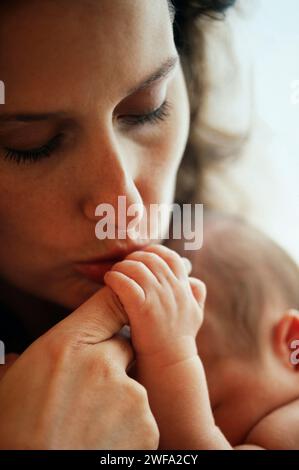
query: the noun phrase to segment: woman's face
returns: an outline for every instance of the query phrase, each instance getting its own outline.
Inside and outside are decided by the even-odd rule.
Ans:
[[[5,84],[5,104],[0,107],[0,275],[5,281],[26,292],[69,308],[76,308],[99,288],[99,284],[86,278],[75,269],[76,263],[107,255],[118,246],[130,252],[142,244],[139,240],[99,240],[95,234],[95,226],[99,219],[95,214],[95,208],[101,203],[110,203],[117,209],[118,195],[126,196],[127,207],[132,204],[172,203],[176,174],[185,147],[189,129],[189,108],[184,80],[173,39],[171,20],[166,0],[75,0],[54,1],[50,0],[30,0],[25,2],[11,1],[1,5],[0,38],[0,78]],[[162,106],[156,116],[149,114]]]

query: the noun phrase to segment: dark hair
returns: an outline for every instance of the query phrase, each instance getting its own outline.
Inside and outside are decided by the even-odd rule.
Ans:
[[[194,122],[200,111],[200,106],[202,98],[205,93],[204,84],[204,65],[203,54],[204,46],[203,21],[220,21],[224,19],[226,10],[235,4],[237,0],[167,0],[169,5],[171,14],[174,19],[174,37],[176,46],[181,58],[181,61],[185,76],[188,90],[191,112],[191,127],[189,139],[178,175],[178,180],[176,196],[176,201],[181,204],[185,202],[193,202],[197,192],[196,185],[198,182],[198,175],[202,175],[206,165],[206,160],[199,147],[198,142],[193,142],[192,135],[195,127]]]
[[[184,54],[189,54],[192,41],[190,41],[190,25],[198,18],[204,16],[218,20],[223,18],[226,10],[230,7],[235,4],[236,0],[168,0],[174,11],[175,16],[174,27],[174,33],[176,45],[179,51]]]

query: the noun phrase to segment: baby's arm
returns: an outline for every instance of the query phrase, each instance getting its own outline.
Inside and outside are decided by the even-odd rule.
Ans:
[[[202,321],[205,292],[204,285],[198,280],[188,277],[182,258],[176,253],[163,246],[156,245],[131,254],[123,261],[115,265],[110,272],[106,273],[105,282],[118,296],[129,318],[133,345],[136,353],[136,366],[138,380],[144,385],[148,392],[150,406],[157,421],[160,432],[160,448],[169,449],[232,449],[221,432],[215,425],[210,405],[205,375],[201,361],[197,353],[195,338]]]
[[[215,425],[210,406],[205,376],[199,357],[192,353],[190,348],[190,354],[186,353],[186,358],[177,358],[178,362],[160,364],[160,360],[148,360],[141,358],[137,359],[137,379],[148,389],[149,402],[154,415],[157,421],[160,432],[160,449],[231,449],[230,445]]]
[[[271,450],[299,450],[299,398],[298,398],[276,409],[267,415],[259,422],[255,426],[250,432],[246,440],[251,443],[254,442],[255,446],[251,444],[245,444],[238,447],[238,449],[253,448],[253,447],[261,449],[261,448]]]

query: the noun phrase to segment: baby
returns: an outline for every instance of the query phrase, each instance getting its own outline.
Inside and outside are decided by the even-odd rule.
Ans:
[[[276,244],[244,222],[236,218],[214,214],[204,217],[204,244],[200,250],[183,252],[183,241],[175,240],[168,242],[168,246],[154,245],[129,255],[125,260],[115,264],[105,276],[105,282],[117,296],[128,316],[131,329],[131,339],[136,355],[135,378],[147,388],[150,406],[160,429],[160,449],[299,449],[299,363],[296,359],[296,342],[299,338],[299,313],[294,309],[299,307],[299,269]],[[190,277],[184,261],[187,255],[193,264],[192,275],[197,277]]]

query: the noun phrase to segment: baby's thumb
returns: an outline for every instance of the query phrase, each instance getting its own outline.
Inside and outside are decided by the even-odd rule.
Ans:
[[[198,303],[202,309],[203,311],[207,293],[206,286],[202,281],[194,277],[189,277],[189,280],[192,291],[195,298]]]
[[[128,324],[128,318],[118,298],[109,286],[104,286],[66,318],[55,325],[52,329],[58,329],[71,336],[77,341],[95,344],[107,340],[116,334],[126,324]]]

